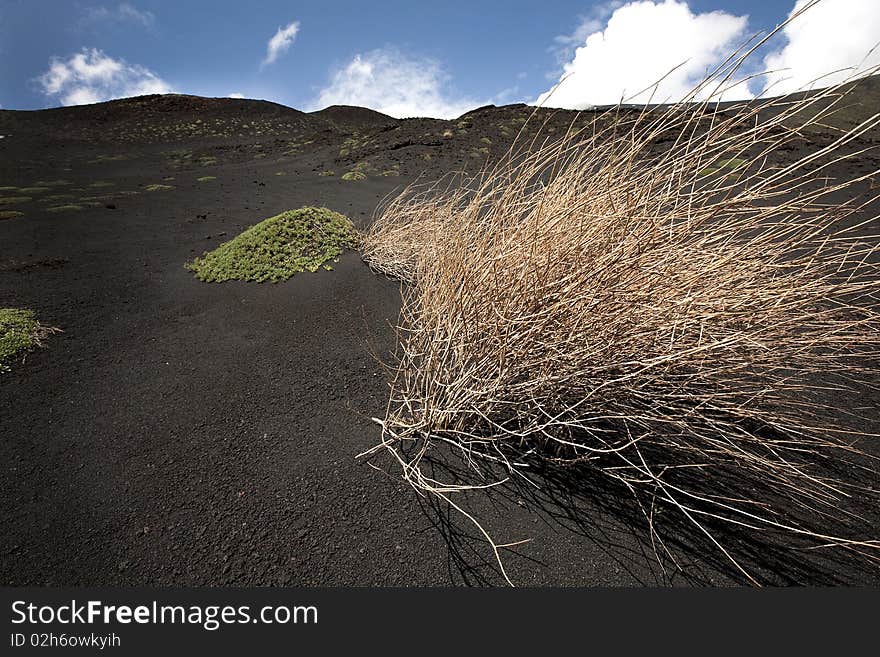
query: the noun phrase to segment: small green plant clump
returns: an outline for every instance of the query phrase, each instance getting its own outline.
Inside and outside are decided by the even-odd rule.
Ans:
[[[171,185],[159,184],[150,184],[146,185],[144,189],[149,192],[166,191],[173,190],[175,187]]]
[[[22,217],[25,216],[23,212],[7,210],[2,210],[0,213],[0,220],[4,220]]]
[[[63,205],[53,206],[46,209],[49,212],[56,213],[60,213],[74,211],[79,211],[84,209],[84,205],[78,204],[65,204]]]
[[[344,249],[357,247],[359,242],[358,233],[348,218],[326,208],[305,207],[297,210],[288,211],[260,222],[214,250],[188,264],[187,268],[195,272],[197,278],[206,282],[218,282],[240,280],[260,282],[285,280],[300,272],[313,272],[341,254]]]
[[[217,179],[216,176],[203,176],[198,178],[197,177],[197,182],[209,182],[213,181]]]
[[[698,172],[700,176],[707,176],[725,170],[731,171],[739,168],[748,163],[747,160],[736,158],[720,159],[713,165],[705,168]]]
[[[42,339],[51,333],[58,330],[42,326],[36,319],[33,310],[9,308],[0,308],[0,373],[6,372],[10,370],[9,362],[16,356],[42,345]]]

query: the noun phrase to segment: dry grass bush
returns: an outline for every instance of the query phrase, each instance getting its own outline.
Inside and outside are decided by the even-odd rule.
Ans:
[[[563,467],[574,462],[622,483],[637,497],[655,539],[655,505],[671,506],[711,540],[750,579],[733,554],[707,528],[721,522],[752,530],[788,533],[817,546],[836,546],[877,561],[880,544],[855,517],[847,520],[852,536],[828,535],[823,519],[845,515],[841,502],[851,493],[870,495],[822,474],[821,461],[856,456],[861,421],[829,406],[875,376],[879,334],[877,242],[862,206],[855,188],[872,174],[839,181],[826,178],[829,164],[861,153],[856,138],[879,123],[880,114],[784,165],[772,155],[798,141],[805,128],[822,124],[847,98],[842,86],[804,97],[753,102],[729,112],[706,100],[733,78],[744,58],[733,60],[702,83],[685,102],[653,109],[615,108],[554,141],[515,145],[500,163],[472,178],[410,188],[389,203],[364,239],[365,258],[373,268],[406,281],[391,395],[380,445],[394,455],[406,479],[419,490],[439,496],[467,515],[452,494],[462,489],[495,485],[480,463],[499,464],[514,476],[536,458]],[[473,481],[437,482],[423,465],[428,452],[451,448],[473,468]],[[739,493],[710,483],[717,477],[740,478]],[[469,514],[491,544],[503,570],[500,548]],[[749,481],[760,482],[758,498],[751,495]]]

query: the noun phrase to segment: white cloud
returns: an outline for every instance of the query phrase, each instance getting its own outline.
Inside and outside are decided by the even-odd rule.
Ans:
[[[245,97],[243,93],[239,92],[233,92],[228,95],[228,98],[237,99],[244,99]]]
[[[126,2],[111,8],[104,6],[87,8],[79,24],[84,27],[106,22],[135,24],[148,29],[155,27],[155,15],[148,11],[140,10]]]
[[[866,72],[867,68],[880,65],[880,48],[875,49],[880,39],[880,3],[876,0],[823,0],[796,18],[783,29],[782,35],[787,44],[768,55],[764,61],[764,69],[770,72],[766,78],[768,95],[776,95],[814,87],[826,87],[843,81],[851,76]],[[812,0],[797,0],[789,16],[810,5]]]
[[[525,102],[521,97],[519,85],[513,85],[513,86],[503,89],[495,94],[490,100],[491,104],[502,105],[520,102]]]
[[[284,27],[279,28],[267,43],[267,51],[266,56],[260,67],[274,63],[280,55],[284,54],[290,47],[293,43],[300,29],[300,24],[297,20]]]
[[[615,10],[624,4],[623,0],[610,0],[610,1],[593,6],[588,14],[579,17],[580,23],[571,34],[554,36],[554,44],[548,49],[556,58],[560,68],[573,59],[576,49],[584,44],[588,36],[595,32],[601,31],[607,18],[612,15]],[[557,77],[558,71],[547,75]]]
[[[37,80],[46,96],[56,99],[63,105],[75,105],[93,103],[118,98],[150,94],[170,93],[173,88],[153,72],[141,66],[128,64],[123,60],[116,60],[97,49],[84,49],[65,60],[57,57],[52,59],[48,70]]]
[[[334,73],[328,86],[321,90],[312,104],[315,110],[336,104],[364,106],[397,118],[414,117],[455,118],[469,110],[486,103],[452,95],[446,88],[449,78],[437,62],[425,59],[410,58],[392,49],[381,49],[357,55],[346,65]]]
[[[571,39],[580,36],[584,41],[575,51],[572,59],[566,63],[557,88],[541,94],[537,101],[548,106],[580,109],[594,105],[613,104],[622,100],[633,103],[675,101],[683,97],[744,40],[748,18],[719,11],[694,14],[686,2],[679,0],[641,0],[614,8],[603,29],[597,29],[584,38],[582,33],[598,26],[595,17],[583,23],[586,27],[575,32]],[[740,96],[749,95],[742,86],[738,91]],[[663,78],[657,89],[651,87]]]

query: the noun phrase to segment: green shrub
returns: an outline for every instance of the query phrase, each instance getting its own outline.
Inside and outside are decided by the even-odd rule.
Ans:
[[[260,222],[229,241],[187,265],[197,278],[206,282],[221,282],[231,280],[241,280],[261,282],[285,280],[300,272],[308,271],[313,272],[341,254],[344,249],[357,247],[359,240],[357,232],[347,217],[325,208],[306,207],[296,210],[288,211]]]
[[[58,329],[45,328],[36,320],[34,312],[26,309],[0,308],[0,372],[5,372],[9,370],[8,362],[15,356],[41,345],[42,338]]]

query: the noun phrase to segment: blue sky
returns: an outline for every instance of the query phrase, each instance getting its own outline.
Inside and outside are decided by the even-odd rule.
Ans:
[[[754,32],[768,29],[785,19],[795,6],[795,0],[683,0],[502,2],[320,2],[203,0],[0,0],[0,106],[7,109],[31,109],[93,101],[151,91],[171,91],[211,96],[241,95],[268,99],[305,110],[334,102],[362,104],[397,115],[453,116],[481,103],[533,102],[550,90],[564,72],[571,75],[547,104],[585,106],[638,90],[644,78],[652,82],[686,58],[691,68],[662,91],[671,99],[728,51]],[[880,3],[872,0],[822,0],[807,39],[799,34],[782,35],[755,62],[758,67],[772,56],[800,73],[801,86],[822,65],[833,65],[816,47],[835,53],[858,32],[847,56],[864,55],[880,36]],[[273,55],[267,45],[280,29]]]

